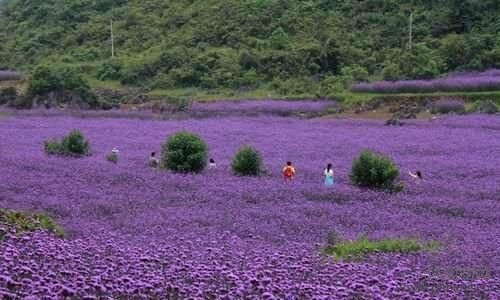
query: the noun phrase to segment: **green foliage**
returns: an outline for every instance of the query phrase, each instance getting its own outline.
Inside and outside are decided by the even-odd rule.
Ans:
[[[100,68],[98,69],[98,73],[97,75],[98,79],[103,81],[108,80],[117,80],[121,79],[122,73],[121,75],[122,68],[121,64],[114,62],[107,62],[103,64],[102,64]]]
[[[314,91],[314,87],[315,83],[311,79],[305,78],[300,78],[298,79],[289,79],[285,80],[277,79],[274,80],[271,85],[273,89],[277,91],[281,96],[290,95],[295,95],[310,94]]]
[[[5,0],[0,7],[0,68],[31,70],[42,63],[93,66],[93,70],[86,69],[83,75],[101,80],[116,80],[124,84],[144,87],[165,88],[239,89],[245,87],[258,87],[278,79],[282,84],[275,84],[281,93],[317,92],[317,79],[334,77],[339,83],[334,84],[331,79],[324,80],[318,93],[325,94],[338,93],[348,81],[365,81],[367,77],[391,79],[414,78],[429,78],[454,70],[500,67],[500,8],[496,0],[438,1],[371,0],[319,1],[290,0],[286,1],[195,0],[187,1],[145,1],[57,0],[47,1]],[[41,75],[32,86],[32,91],[45,92],[63,88],[62,77],[40,69]],[[116,59],[110,60],[109,19],[114,21]],[[412,51],[408,50],[408,16],[411,11],[414,16]],[[293,90],[292,83],[302,82],[309,87]]]
[[[474,113],[479,113],[494,114],[500,111],[497,105],[494,101],[490,100],[478,100],[473,103],[468,111]]]
[[[326,248],[326,253],[340,259],[360,258],[367,255],[375,253],[390,253],[394,252],[406,254],[426,250],[431,250],[437,248],[437,243],[431,242],[424,245],[413,239],[387,239],[376,241],[370,241],[365,237],[361,237],[353,241],[339,241],[337,237],[332,244],[330,241],[331,237],[329,235],[329,241]]]
[[[395,182],[399,174],[398,168],[396,166],[389,158],[376,154],[368,150],[364,150],[353,162],[350,177],[353,184],[362,187],[392,191],[400,188]]]
[[[52,140],[45,141],[44,144],[44,151],[49,155],[57,155],[62,153],[61,145],[59,141],[55,139],[50,139]]]
[[[350,66],[344,67],[341,69],[341,73],[346,79],[350,79],[353,81],[357,82],[368,81],[369,77],[369,73],[368,72],[364,67],[357,65],[354,65]]]
[[[109,153],[106,157],[107,161],[111,162],[116,164],[118,161],[118,155],[115,153]]]
[[[231,166],[233,171],[236,175],[243,176],[259,176],[262,171],[262,159],[260,154],[255,148],[248,146],[244,146],[240,148],[234,157]]]
[[[30,77],[28,85],[28,90],[30,94],[35,95],[40,95],[48,93],[54,91],[59,91],[63,89],[63,82],[62,74],[57,74],[54,69],[46,65],[40,65],[35,68]]]
[[[16,88],[12,87],[8,87],[4,88],[0,88],[0,105],[3,105],[9,103],[14,103],[16,100],[18,96]]]
[[[162,168],[171,170],[175,172],[186,173],[199,173],[205,169],[207,157],[207,147],[202,139],[198,136],[188,132],[184,131],[175,134],[169,137],[162,147],[162,157],[161,166]]]
[[[62,238],[64,235],[62,228],[57,224],[49,217],[43,214],[39,213],[30,213],[11,211],[0,209],[0,223],[5,225],[14,227],[17,232],[32,231],[39,229],[46,230],[51,233],[58,237]]]
[[[28,84],[28,91],[31,96],[45,96],[50,93],[62,94],[63,96],[61,101],[64,101],[64,94],[68,92],[79,97],[84,101],[88,103],[93,103],[95,100],[95,96],[92,91],[88,82],[75,69],[63,67],[44,65],[38,65],[31,74]]]
[[[90,155],[90,146],[88,141],[84,137],[78,130],[72,130],[68,135],[64,136],[60,142],[55,139],[49,140],[44,143],[44,149],[47,154],[52,155],[62,155],[78,157]]]
[[[382,70],[381,74],[384,80],[395,81],[404,78],[403,74],[398,64],[392,63],[387,64]]]
[[[345,91],[347,85],[351,78],[347,78],[340,76],[336,76],[328,75],[321,81],[320,86],[318,93],[320,97],[327,97],[327,96],[336,94],[341,93]]]

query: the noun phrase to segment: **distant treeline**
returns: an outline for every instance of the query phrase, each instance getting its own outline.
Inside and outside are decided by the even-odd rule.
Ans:
[[[365,0],[200,0],[178,1],[150,0],[52,0],[40,1],[18,0],[0,0],[0,69],[16,69],[29,71],[38,63],[65,64],[79,67],[80,72],[101,80],[117,80],[123,84],[153,88],[178,88],[185,87],[242,89],[268,85],[274,89],[286,91],[306,89],[312,84],[318,84],[323,94],[344,88],[353,81],[364,81],[370,79],[428,79],[455,70],[481,70],[500,66],[500,2],[496,0]],[[114,23],[116,57],[111,59],[110,20]],[[413,14],[413,42],[409,50],[409,13]]]

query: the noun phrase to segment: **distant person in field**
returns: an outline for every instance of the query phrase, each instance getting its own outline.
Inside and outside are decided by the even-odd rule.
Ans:
[[[159,158],[157,157],[155,152],[152,152],[150,157],[149,158],[148,163],[149,167],[153,168],[157,168],[159,166],[159,162],[160,162]]]
[[[208,166],[208,169],[216,169],[217,167],[217,166],[213,158],[210,158]]]
[[[283,169],[283,174],[285,181],[291,181],[294,179],[295,175],[295,169],[290,161],[288,161]]]
[[[422,176],[421,172],[420,171],[416,171],[416,173],[412,173],[411,170],[408,174],[414,179],[418,182],[419,182],[423,179]]]
[[[334,185],[334,180],[333,175],[332,164],[330,163],[328,163],[326,168],[324,171],[324,182],[325,186],[330,187]]]

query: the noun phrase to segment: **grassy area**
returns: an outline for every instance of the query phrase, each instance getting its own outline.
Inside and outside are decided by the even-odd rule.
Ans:
[[[314,92],[308,93],[283,95],[265,86],[252,90],[246,90],[242,91],[226,89],[205,90],[198,88],[155,89],[148,92],[147,95],[154,99],[177,98],[189,98],[197,101],[204,102],[220,100],[260,100],[267,99],[300,100],[318,99]],[[408,93],[394,94],[372,93],[356,93],[347,91],[340,93],[331,95],[327,98],[341,102],[345,108],[348,108],[377,99],[387,102],[396,102],[406,100],[416,100],[428,98],[435,100],[441,97],[457,98],[465,100],[467,106],[475,101],[480,100],[491,100],[500,106],[500,91],[486,92],[446,92],[424,93]],[[101,81],[96,79],[92,76],[85,76],[92,88],[102,88],[119,90],[128,88],[117,81]]]
[[[174,97],[172,98],[187,97],[199,101],[232,100],[241,100],[248,99],[252,100],[273,99],[318,99],[314,93],[310,93],[287,95],[281,95],[275,91],[270,90],[265,88],[261,88],[249,91],[221,90],[205,90],[194,88],[184,88],[182,89],[174,89],[168,90],[158,89],[150,91],[148,95],[154,98]],[[413,94],[409,93],[397,94],[357,93],[347,92],[330,95],[329,98],[341,102],[347,107],[366,102],[379,98],[390,99],[419,97],[418,98],[432,97],[431,98],[448,97],[462,98],[469,102],[480,100],[491,99],[500,105],[500,91],[495,92],[459,92],[453,93],[447,92],[431,93]],[[92,81],[91,84],[96,87],[120,88],[119,82],[102,82]]]
[[[52,233],[58,237],[63,237],[64,233],[61,227],[51,218],[43,214],[37,213],[30,213],[14,211],[10,211],[2,209],[0,209],[0,224],[4,224],[10,227],[11,226],[16,228],[17,232],[34,231],[38,229],[46,230]],[[2,236],[0,231],[0,241]]]
[[[101,81],[92,77],[92,76],[85,77],[93,89],[112,89],[116,90],[125,89],[125,87],[118,81]]]
[[[326,253],[338,259],[360,258],[373,253],[389,253],[393,252],[400,253],[409,253],[427,250],[435,250],[439,246],[437,242],[430,242],[423,244],[414,239],[387,239],[376,241],[370,241],[365,237],[361,237],[353,241],[341,241],[332,245],[328,245],[325,249]]]

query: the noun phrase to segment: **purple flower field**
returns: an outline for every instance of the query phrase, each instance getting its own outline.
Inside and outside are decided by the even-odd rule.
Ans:
[[[76,298],[239,299],[498,299],[500,288],[500,118],[488,116],[451,117],[427,121],[411,121],[403,127],[386,127],[378,121],[354,120],[304,120],[277,117],[231,118],[173,121],[19,116],[0,118],[0,208],[45,212],[56,220],[65,230],[65,239],[59,239],[41,231],[22,235],[8,231],[0,243],[0,298]],[[146,164],[150,151],[158,151],[167,135],[182,129],[193,131],[205,139],[219,168],[199,175],[179,175],[149,169]],[[440,249],[404,255],[383,253],[356,260],[337,261],[321,253],[330,229],[340,233],[344,239],[353,239],[365,233],[370,239],[395,238],[415,238],[423,242],[438,241]],[[352,159],[365,147],[388,154],[399,165],[406,190],[397,194],[360,190],[349,185],[348,176]],[[73,128],[79,128],[92,144],[93,156],[79,159],[48,157],[43,153],[43,141],[66,134]],[[242,144],[251,144],[261,151],[269,175],[261,178],[237,178],[229,173],[230,158]],[[297,169],[297,180],[291,184],[282,183],[279,169],[290,159]],[[333,163],[336,185],[332,190],[322,186],[322,171],[328,162]],[[115,145],[120,151],[118,164],[107,163],[105,156]],[[419,169],[423,174],[423,183],[413,182],[406,173]]]
[[[17,80],[21,79],[21,74],[17,72],[13,71],[5,70],[0,70],[0,81],[4,81]]]
[[[336,103],[332,101],[301,101],[267,100],[244,100],[240,101],[222,101],[199,103],[201,102],[195,102],[190,108],[190,112],[199,113],[208,113],[212,114],[217,113],[255,115],[269,114],[276,115],[286,115],[294,113],[317,113],[323,111],[328,108],[336,105]]]
[[[415,93],[438,92],[469,92],[496,91],[500,91],[500,70],[496,69],[492,69],[484,72],[464,73],[451,74],[447,77],[430,80],[411,80],[389,81],[381,81],[370,83],[357,83],[351,86],[351,91],[355,92],[374,93]]]

